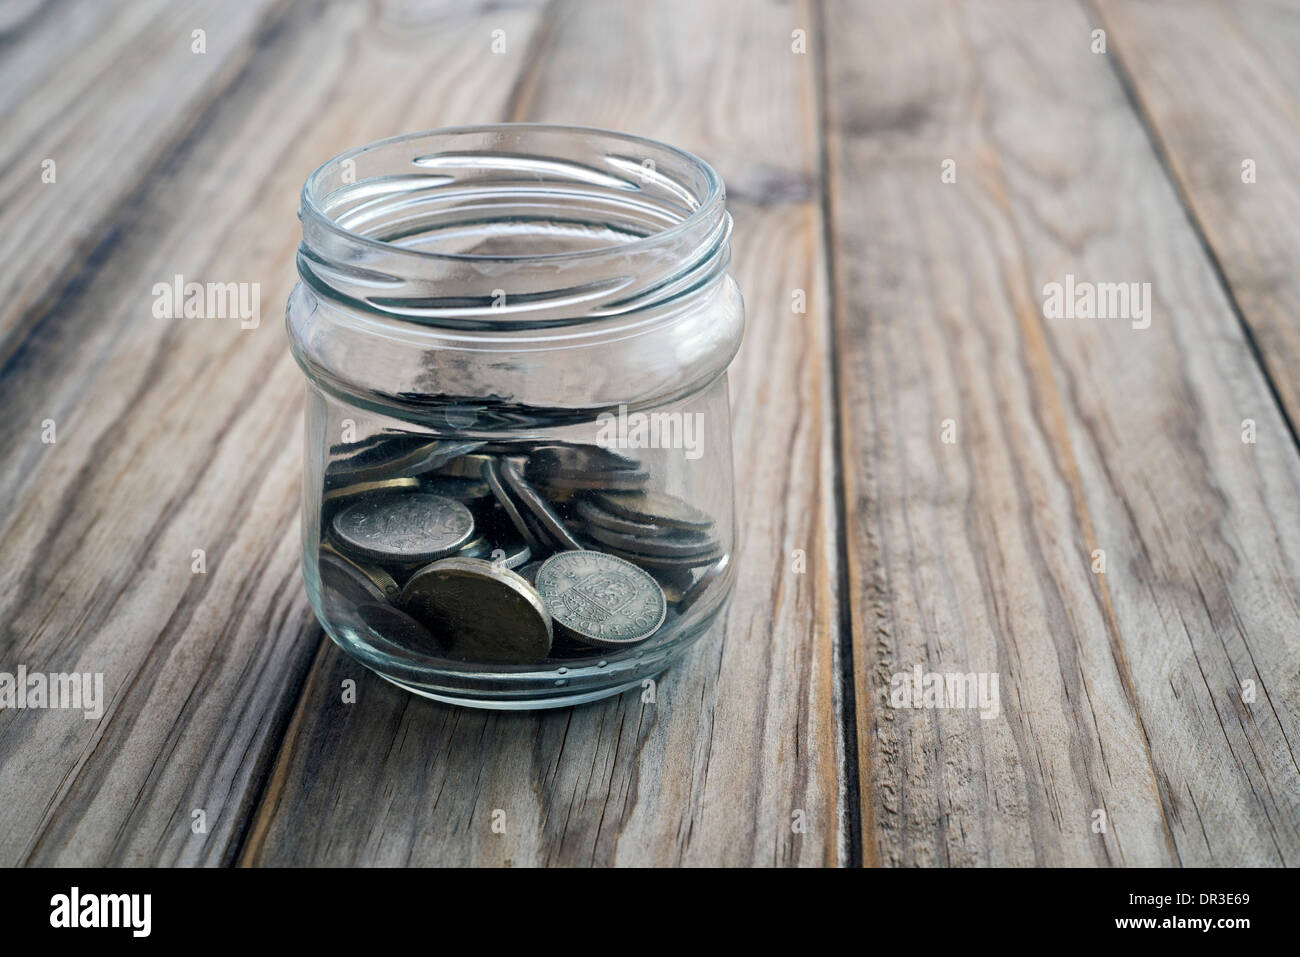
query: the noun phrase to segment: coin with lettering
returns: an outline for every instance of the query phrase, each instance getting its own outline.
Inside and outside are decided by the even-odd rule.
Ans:
[[[367,496],[339,512],[333,519],[334,536],[339,547],[352,554],[373,560],[403,564],[432,561],[453,553],[470,541],[474,532],[474,520],[469,510],[459,502],[443,496],[421,492],[402,492]]]
[[[547,657],[552,642],[552,619],[538,593],[529,582],[511,570],[480,559],[455,557],[439,560],[417,571],[403,588],[400,603],[404,610],[444,639],[452,656],[471,661],[528,663]]]
[[[602,552],[586,550],[560,552],[547,559],[537,571],[537,589],[557,627],[575,639],[596,646],[618,648],[644,641],[657,631],[666,617],[667,605],[663,591],[653,577],[630,562]]]

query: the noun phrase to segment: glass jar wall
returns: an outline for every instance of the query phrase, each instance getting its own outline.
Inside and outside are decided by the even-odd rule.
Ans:
[[[735,545],[726,369],[740,343],[744,308],[727,268],[730,222],[718,176],[698,158],[651,141],[601,131],[522,124],[438,131],[384,141],[333,159],[310,177],[303,191],[299,276],[287,315],[292,350],[308,377],[303,529],[304,572],[314,610],[333,641],[386,679],[432,698],[479,707],[532,708],[578,703],[636,687],[671,664],[717,618],[731,587]]]

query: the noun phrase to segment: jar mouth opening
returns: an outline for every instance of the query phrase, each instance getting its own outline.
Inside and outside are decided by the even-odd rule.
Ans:
[[[308,176],[301,195],[302,244],[299,251],[299,274],[320,291],[402,318],[455,324],[510,321],[526,314],[541,322],[549,312],[568,321],[644,308],[699,286],[725,270],[730,225],[722,179],[706,162],[691,153],[639,136],[585,127],[524,122],[441,129],[392,137],[341,153]]]
[[[398,135],[348,150],[328,160],[308,176],[301,195],[301,215],[317,218],[337,233],[382,248],[396,248],[425,257],[512,262],[535,259],[588,258],[612,251],[631,252],[628,245],[668,243],[725,204],[725,186],[708,162],[691,153],[644,137],[596,128],[535,123],[504,123],[438,129]],[[502,173],[519,172],[536,178],[539,189],[551,181],[558,187],[567,180],[594,188],[661,193],[645,205],[670,216],[680,213],[663,202],[668,196],[678,200],[686,209],[663,227],[629,242],[612,241],[594,248],[523,253],[490,254],[417,247],[361,232],[353,223],[374,229],[374,214],[357,206],[390,195],[457,186],[454,170],[469,166]],[[511,151],[540,138],[581,148],[568,156],[547,156]],[[371,156],[381,159],[387,171],[366,177],[360,165]],[[605,171],[575,154],[605,149]],[[410,170],[404,175],[391,169],[391,163],[409,155]],[[616,144],[623,147],[622,156],[607,150]]]

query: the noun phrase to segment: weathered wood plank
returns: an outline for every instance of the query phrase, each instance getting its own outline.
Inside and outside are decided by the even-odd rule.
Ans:
[[[247,64],[152,175],[149,189],[132,198],[130,216],[113,220],[120,235],[30,322],[31,333],[7,360],[0,388],[6,415],[0,423],[3,576],[0,580],[0,670],[103,672],[109,704],[98,722],[67,711],[0,711],[0,861],[7,864],[226,864],[234,858],[320,640],[297,571],[302,375],[288,355],[280,315],[294,277],[297,194],[311,168],[343,148],[413,128],[460,122],[503,109],[522,60],[521,54],[487,55],[492,29],[506,29],[522,50],[538,19],[535,9],[403,4],[386,9],[307,2],[296,5],[274,31],[262,37]],[[153,286],[180,274],[191,280],[259,283],[262,324],[251,330],[230,319],[168,320],[152,316]],[[41,444],[41,422],[55,420],[57,443]],[[193,549],[206,551],[206,574],[192,573]],[[192,833],[192,812],[206,813],[206,834]]]
[[[1283,4],[1183,2],[1118,3],[1102,0],[1098,24],[1108,30],[1108,54],[1122,71],[1192,214],[1202,230],[1286,408],[1293,430],[1300,421],[1300,271],[1295,267],[1300,243],[1300,190],[1295,177],[1300,160],[1300,9]]]
[[[243,859],[247,864],[823,864],[840,860],[842,835],[834,652],[837,604],[827,311],[816,184],[818,147],[812,67],[791,49],[791,31],[812,28],[805,5],[561,3],[511,114],[513,118],[600,125],[651,135],[699,152],[716,164],[727,180],[736,218],[734,270],[748,301],[749,331],[732,380],[741,542],[737,590],[723,625],[661,679],[653,706],[634,694],[563,712],[513,715],[465,712],[418,701],[371,677],[332,649],[317,663]],[[358,704],[341,704],[343,679],[359,679]],[[808,294],[807,315],[791,311],[796,288]],[[790,571],[795,548],[807,554],[807,574]],[[491,830],[498,809],[506,831]]]
[[[1216,277],[1106,59],[1089,52],[1091,24],[1076,7],[1013,1],[966,5],[934,2],[827,5],[827,81],[835,311],[848,498],[849,570],[866,860],[892,864],[1275,864],[1300,860],[1300,786],[1292,743],[1300,739],[1300,613],[1296,601],[1300,548],[1300,459]],[[1149,329],[1121,320],[1044,319],[1044,287],[1068,274],[1093,282],[1150,282],[1155,304]],[[890,677],[918,665],[925,671],[1000,674],[1000,716],[984,721],[972,710],[891,708]],[[1258,422],[1259,444],[1241,442],[1241,420]],[[1096,549],[1105,551],[1105,574],[1091,571]],[[946,160],[955,162],[956,182],[942,181]],[[1242,700],[1247,679],[1257,687],[1253,704]],[[1098,809],[1106,814],[1105,832],[1093,832]]]
[[[119,209],[250,56],[254,38],[274,17],[283,0],[258,0],[228,5],[210,0],[141,0],[137,2],[51,3],[40,9],[14,11],[15,17],[0,34],[0,257],[0,361],[6,361],[19,346],[28,322],[41,313],[41,298],[78,266],[111,229]],[[203,30],[202,52],[196,52],[195,30]]]

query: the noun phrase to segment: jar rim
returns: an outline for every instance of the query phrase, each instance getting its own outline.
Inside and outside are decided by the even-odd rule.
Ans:
[[[434,260],[480,263],[486,262],[509,263],[577,261],[596,259],[614,252],[630,254],[656,246],[669,245],[725,209],[725,186],[720,176],[709,163],[694,153],[648,137],[589,126],[532,122],[505,122],[442,127],[395,135],[355,147],[338,154],[321,164],[308,175],[300,194],[300,219],[308,215],[323,228],[352,243],[358,243],[388,253]],[[366,236],[341,225],[321,207],[319,185],[329,171],[364,154],[384,148],[438,137],[530,131],[542,133],[594,136],[640,146],[675,156],[702,175],[706,184],[706,194],[698,199],[689,214],[663,229],[627,242],[607,244],[588,249],[532,254],[491,255],[414,249],[386,240]]]
[[[682,301],[712,286],[726,273],[731,227],[722,178],[697,155],[646,137],[589,127],[539,123],[501,123],[441,128],[391,137],[343,152],[316,169],[305,181],[299,213],[303,233],[297,259],[300,278],[325,297],[409,322],[464,328],[503,328],[571,325]]]

